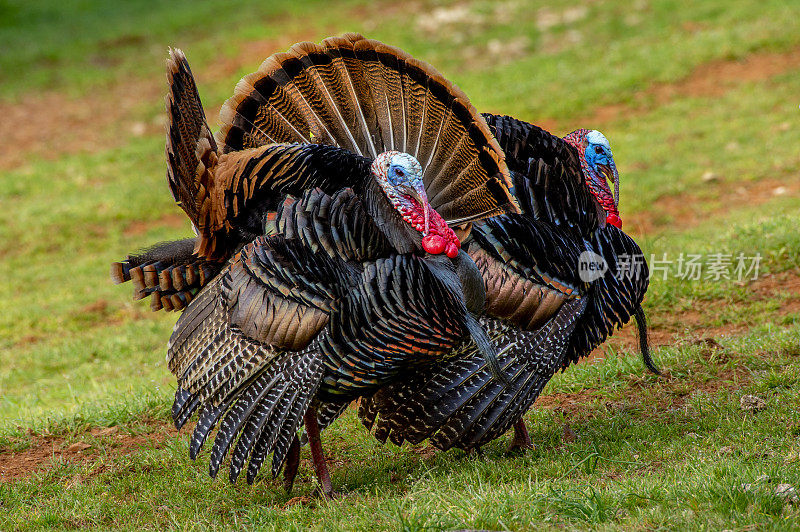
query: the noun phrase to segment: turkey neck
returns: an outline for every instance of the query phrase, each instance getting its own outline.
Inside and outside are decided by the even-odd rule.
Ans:
[[[373,219],[380,230],[398,253],[402,254],[411,253],[418,253],[427,254],[421,247],[422,235],[408,224],[394,207],[388,199],[375,178],[370,173],[363,186],[363,196],[365,200],[365,208],[367,212]]]
[[[467,310],[475,314],[480,314],[484,308],[486,295],[483,279],[477,266],[469,255],[462,250],[453,260],[444,255],[430,255],[421,248],[422,235],[408,224],[391,204],[375,179],[373,178],[365,181],[363,192],[367,212],[398,253],[418,253],[435,275],[459,301],[465,301]]]

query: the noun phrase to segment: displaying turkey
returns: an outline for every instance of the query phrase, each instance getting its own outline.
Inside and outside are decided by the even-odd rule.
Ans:
[[[211,452],[210,473],[215,477],[226,455],[230,454],[230,480],[235,481],[246,464],[250,483],[270,452],[275,475],[289,456],[289,482],[295,476],[298,454],[296,431],[304,422],[319,483],[326,497],[333,493],[319,439],[317,404],[340,406],[402,378],[414,368],[432,367],[468,343],[496,366],[492,345],[470,311],[480,311],[485,295],[478,267],[460,247],[471,221],[519,210],[507,187],[511,184],[501,148],[464,94],[428,65],[379,42],[351,34],[317,43],[300,43],[267,59],[257,72],[242,79],[221,111],[222,128],[215,138],[210,132],[189,66],[180,50],[171,51],[168,63],[167,177],[173,195],[196,227],[197,238],[162,244],[111,266],[116,282],[133,281],[136,297],[152,296],[152,308],[183,309],[168,345],[167,363],[179,381],[172,412],[177,429],[200,411],[189,449],[193,459],[215,426],[219,426]],[[447,223],[466,227],[456,234]]]
[[[508,117],[484,115],[505,153],[514,184],[513,190],[524,213],[501,216],[477,223],[464,244],[483,275],[487,300],[486,313],[481,322],[495,342],[503,374],[511,381],[510,387],[494,381],[481,357],[463,354],[430,371],[418,372],[361,400],[359,414],[366,427],[375,429],[375,436],[382,441],[418,443],[427,438],[440,450],[455,447],[469,450],[483,445],[515,426],[512,448],[532,445],[522,418],[554,373],[588,354],[634,315],[638,319],[642,354],[648,368],[657,373],[648,351],[645,315],[640,306],[648,285],[648,269],[638,245],[620,229],[622,223],[617,209],[619,179],[609,143],[599,131],[578,130],[560,139],[528,123]],[[580,270],[588,261],[607,266],[607,271]],[[613,194],[607,181],[614,183]]]

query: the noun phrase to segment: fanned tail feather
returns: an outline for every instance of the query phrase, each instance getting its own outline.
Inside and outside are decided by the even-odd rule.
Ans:
[[[197,228],[205,225],[203,219],[207,216],[209,207],[208,191],[213,180],[213,171],[217,161],[217,147],[216,142],[208,126],[194,79],[184,53],[178,49],[170,49],[167,65],[167,78],[169,90],[166,100],[166,108],[169,122],[167,134],[166,152],[168,163],[167,178],[175,200],[179,203]]]
[[[508,191],[510,180],[503,154],[485,122],[462,92],[429,65],[413,58],[401,50],[356,34],[326,39],[320,44],[305,42],[294,45],[288,52],[273,55],[262,64],[258,71],[243,78],[237,86],[233,97],[224,104],[220,114],[222,125],[216,140],[224,153],[256,148],[268,143],[316,143],[333,145],[370,158],[389,150],[406,151],[423,163],[424,182],[433,206],[446,219],[490,216],[507,212],[518,212],[515,201]]]

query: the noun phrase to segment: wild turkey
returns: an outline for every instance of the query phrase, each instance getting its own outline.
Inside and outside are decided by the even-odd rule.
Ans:
[[[455,349],[470,341],[489,359],[494,355],[490,342],[467,307],[478,312],[484,303],[483,283],[474,262],[459,247],[471,221],[519,210],[508,190],[509,178],[501,149],[464,94],[428,65],[379,42],[351,34],[317,43],[300,43],[267,59],[257,72],[242,79],[221,111],[222,128],[215,138],[210,132],[188,63],[180,50],[171,51],[168,66],[170,127],[167,136],[168,179],[173,195],[197,228],[197,239],[162,244],[111,267],[116,282],[133,280],[136,297],[152,294],[153,308],[184,309],[168,345],[167,362],[179,381],[172,413],[179,429],[200,409],[189,452],[194,459],[214,426],[220,424],[210,457],[210,473],[214,477],[231,447],[230,479],[233,483],[248,462],[247,480],[252,483],[264,459],[273,452],[272,473],[277,474],[289,455],[291,482],[298,462],[296,432],[302,420],[310,441],[313,461],[324,495],[332,492],[317,429],[317,403],[341,405],[397,380],[414,367],[426,367],[453,354]],[[459,237],[447,224],[468,224]]]
[[[648,352],[645,315],[640,306],[648,285],[648,272],[639,247],[622,230],[618,210],[618,176],[608,141],[597,131],[577,130],[561,140],[537,127],[509,117],[484,115],[505,153],[523,214],[510,214],[476,223],[465,246],[484,277],[487,299],[486,316],[480,320],[493,339],[501,360],[501,371],[511,382],[510,387],[493,382],[483,361],[477,356],[460,356],[379,390],[373,397],[361,400],[359,413],[363,423],[382,441],[418,443],[427,438],[439,449],[480,447],[515,426],[512,448],[532,445],[522,417],[557,370],[562,370],[590,352],[634,315],[638,318],[642,354],[648,368],[658,373]],[[593,257],[607,263],[608,270],[596,280],[580,273],[579,263]],[[613,194],[606,179],[616,186]],[[620,269],[633,264],[629,272]]]

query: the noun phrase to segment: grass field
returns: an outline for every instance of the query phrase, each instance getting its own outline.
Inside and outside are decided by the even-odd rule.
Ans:
[[[0,529],[88,528],[443,529],[668,529],[795,530],[800,528],[800,503],[776,492],[785,483],[800,491],[800,32],[800,8],[784,0],[741,1],[581,0],[560,8],[538,0],[322,2],[187,1],[72,2],[0,0],[0,113],[4,145],[0,162]],[[474,455],[378,444],[350,412],[323,436],[336,488],[347,496],[329,503],[310,497],[315,486],[307,450],[291,496],[266,475],[252,486],[208,478],[206,456],[190,461],[186,436],[171,429],[168,413],[175,384],[163,360],[175,314],[151,313],[146,303],[130,301],[130,288],[111,285],[108,264],[149,243],[190,235],[189,221],[172,201],[164,177],[163,66],[167,45],[186,50],[211,120],[240,77],[254,70],[266,56],[300,41],[356,30],[398,46],[432,63],[457,83],[481,110],[516,115],[562,135],[579,127],[600,128],[611,141],[622,178],[621,209],[624,227],[658,263],[646,300],[657,360],[668,377],[647,374],[636,352],[634,331],[626,327],[586,361],[555,377],[527,417],[537,448],[523,455],[507,455],[504,437]],[[699,254],[703,269],[699,280],[679,278],[678,258]],[[755,279],[737,279],[738,255],[761,258]],[[720,254],[730,279],[711,277],[714,254]],[[745,394],[764,400],[754,411],[741,407]]]

